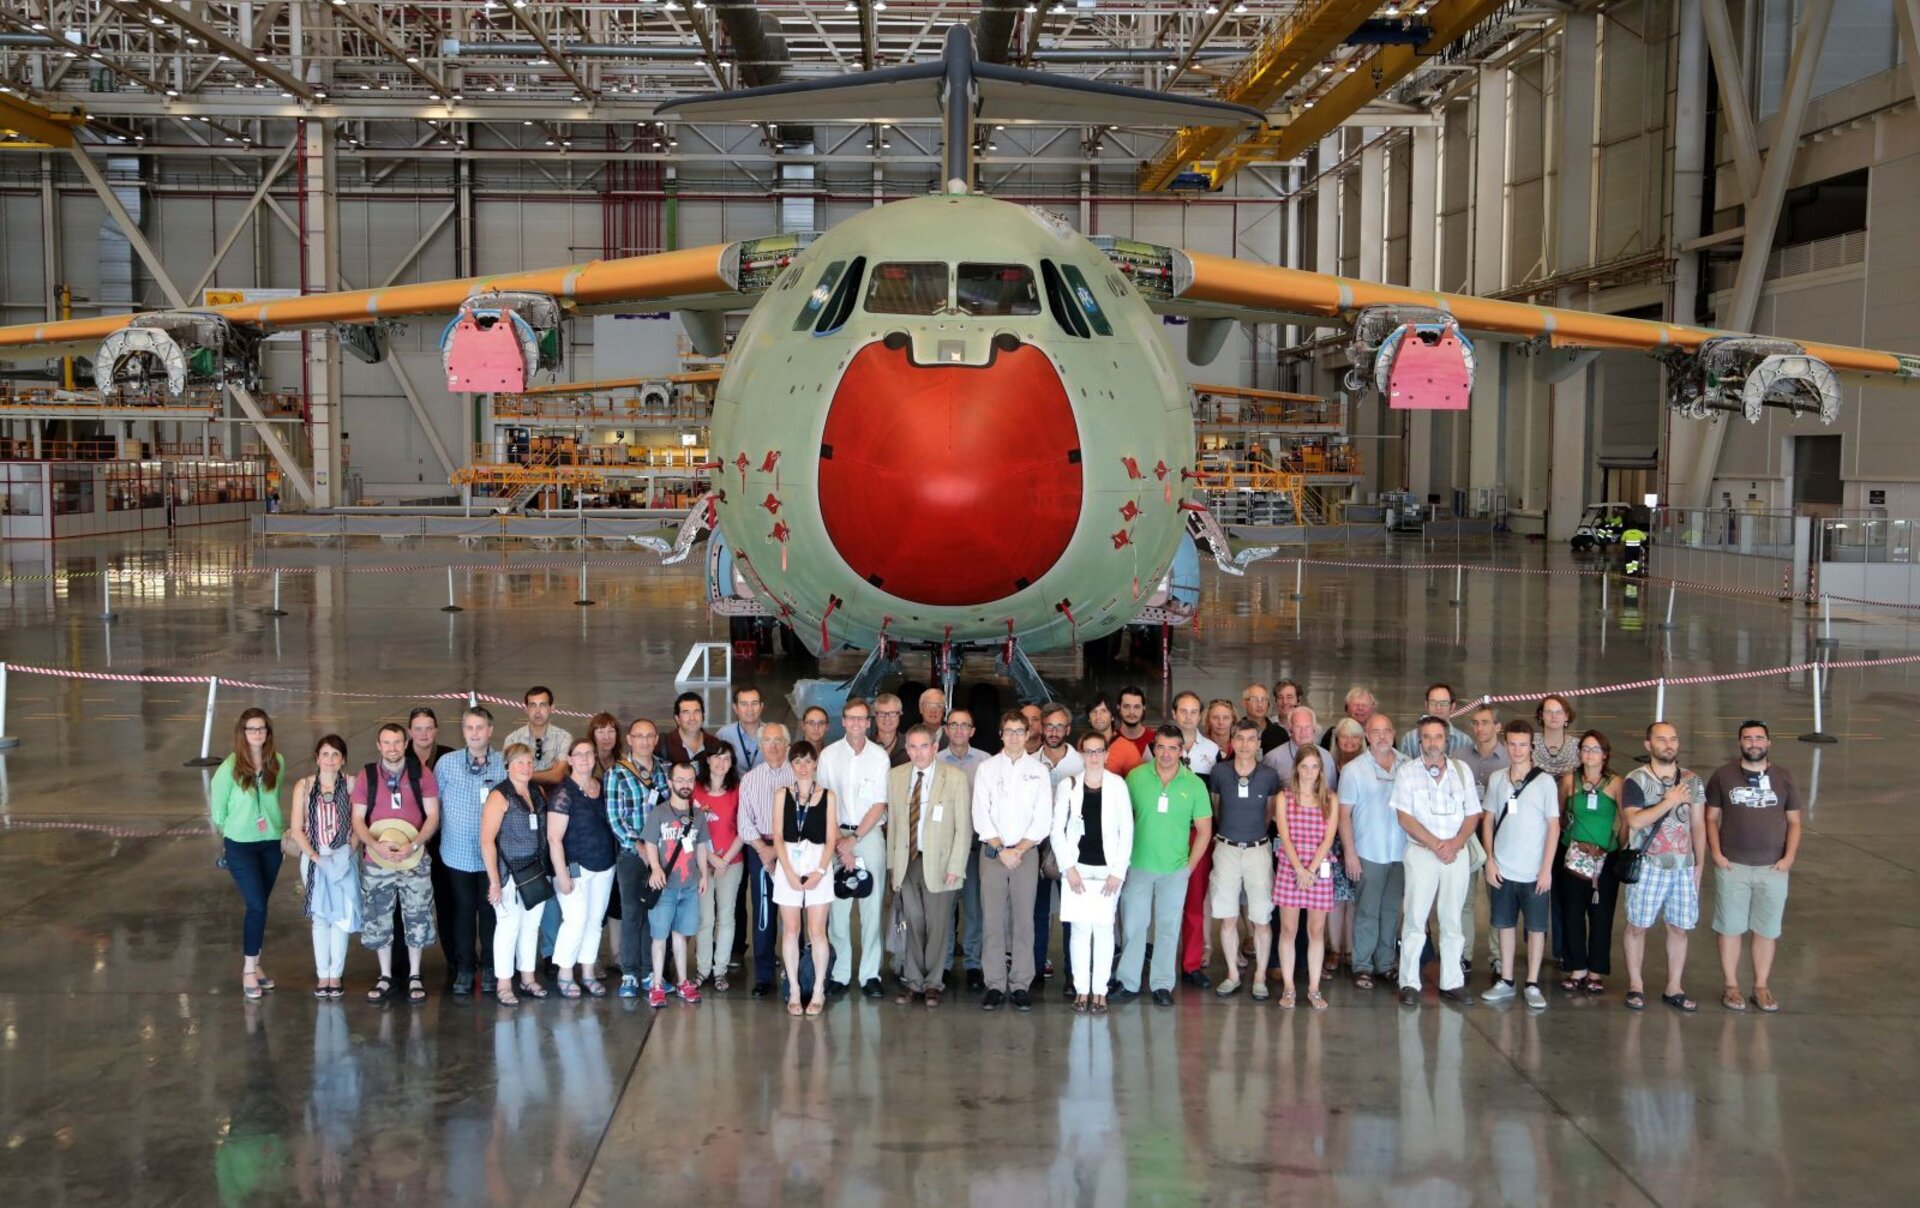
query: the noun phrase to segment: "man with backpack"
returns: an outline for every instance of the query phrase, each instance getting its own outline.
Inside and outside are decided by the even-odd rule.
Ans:
[[[1509,764],[1489,775],[1480,825],[1488,856],[1484,872],[1489,889],[1491,924],[1499,940],[1501,977],[1481,997],[1488,1003],[1508,1002],[1515,997],[1514,975],[1518,925],[1523,918],[1527,935],[1527,973],[1523,990],[1527,1007],[1543,1011],[1548,1004],[1538,982],[1546,945],[1553,863],[1558,847],[1560,820],[1556,779],[1531,764],[1534,730],[1530,722],[1519,719],[1508,722],[1504,734]]]
[[[381,974],[368,996],[371,1001],[385,1001],[392,991],[394,920],[397,906],[410,961],[407,998],[420,1003],[428,997],[421,975],[422,951],[437,941],[431,859],[426,846],[440,826],[438,788],[432,771],[407,758],[408,732],[399,723],[383,724],[376,737],[381,760],[367,765],[350,783],[354,830],[365,852],[361,881],[364,946],[377,954]]]

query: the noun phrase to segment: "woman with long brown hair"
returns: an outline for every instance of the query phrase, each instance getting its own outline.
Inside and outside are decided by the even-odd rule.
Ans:
[[[1610,972],[1610,952],[1619,884],[1610,867],[1611,854],[1625,845],[1627,830],[1623,800],[1623,778],[1611,768],[1611,743],[1601,731],[1589,729],[1579,736],[1577,748],[1579,767],[1560,777],[1559,790],[1562,809],[1561,845],[1552,870],[1553,926],[1562,941],[1564,975],[1561,990],[1599,995],[1605,992],[1603,976]]]
[[[342,977],[350,934],[361,929],[362,915],[349,780],[343,771],[347,757],[347,745],[339,735],[327,734],[314,747],[315,773],[296,782],[292,793],[289,834],[302,853],[300,875],[305,911],[311,923],[316,970],[315,998],[329,1000],[343,997]]]
[[[586,733],[593,743],[594,761],[594,777],[603,781],[612,767],[621,757],[620,742],[622,727],[617,718],[610,713],[602,712],[594,715],[589,722]]]
[[[1328,1007],[1319,990],[1324,955],[1326,920],[1335,900],[1331,853],[1337,834],[1337,801],[1327,787],[1326,771],[1320,747],[1304,746],[1294,757],[1292,789],[1283,792],[1276,818],[1281,860],[1274,881],[1274,902],[1281,912],[1281,932],[1278,947],[1284,990],[1279,1006],[1290,1008],[1295,1005],[1295,945],[1301,912],[1306,911],[1309,942],[1307,965],[1309,984],[1307,1000],[1316,1011]]]
[[[282,863],[281,839],[286,828],[278,794],[286,760],[274,750],[272,723],[266,711],[251,707],[242,712],[234,729],[234,751],[213,774],[210,793],[210,819],[222,839],[225,864],[245,903],[243,930],[243,994],[254,1001],[276,985],[261,969],[259,960],[267,917],[267,905]]]

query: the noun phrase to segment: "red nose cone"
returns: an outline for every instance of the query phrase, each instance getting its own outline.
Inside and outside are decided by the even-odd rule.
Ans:
[[[891,595],[927,605],[969,606],[1001,600],[1030,585],[1054,566],[1072,538],[1081,507],[1082,475],[1077,429],[1065,388],[1045,355],[1029,345],[997,350],[990,366],[914,365],[906,347],[866,346],[847,369],[827,416],[821,452],[819,498],[826,529],[836,549],[856,573]]]

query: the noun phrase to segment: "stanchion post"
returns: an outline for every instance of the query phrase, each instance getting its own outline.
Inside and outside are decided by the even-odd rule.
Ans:
[[[272,580],[272,603],[270,608],[266,610],[265,615],[274,617],[287,616],[287,612],[281,608],[281,571],[274,570]]]
[[[1677,593],[1677,582],[1670,585],[1665,618],[1658,627],[1664,630],[1670,630],[1677,627],[1674,620],[1674,616]]]
[[[1828,649],[1836,648],[1837,643],[1832,634],[1831,625],[1830,598],[1827,592],[1822,591],[1819,598],[1822,616],[1822,633],[1815,643],[1816,647]]]
[[[210,752],[216,704],[218,681],[218,677],[209,677],[208,690],[203,726],[203,732],[199,757],[186,761],[184,766],[193,767],[216,767],[224,761],[220,758],[213,757]]]
[[[18,738],[6,735],[7,672],[7,664],[0,661],[0,750],[15,748],[18,744]]]
[[[454,576],[454,569],[451,564],[446,568],[447,576],[447,604],[440,610],[445,613],[457,613],[464,610],[455,601]]]
[[[1303,588],[1303,576],[1304,556],[1296,557],[1296,578],[1294,589],[1289,598],[1295,601],[1304,599]]]
[[[1451,607],[1458,608],[1463,607],[1465,602],[1464,598],[1463,583],[1464,569],[1462,563],[1456,562],[1456,578],[1454,594],[1449,603]]]
[[[1838,739],[1824,731],[1823,705],[1822,694],[1823,664],[1816,660],[1812,669],[1813,706],[1814,712],[1814,728],[1812,732],[1798,736],[1800,741],[1824,745],[1837,743]]]
[[[112,623],[118,619],[118,614],[112,609],[111,594],[111,573],[108,569],[101,572],[102,578],[103,592],[102,609],[98,619],[106,623]]]
[[[1666,683],[1664,677],[1657,680],[1656,697],[1656,705],[1653,717],[1653,721],[1663,721],[1666,717]]]
[[[591,606],[596,603],[593,599],[589,598],[587,582],[587,564],[584,559],[580,562],[578,577],[578,597],[575,602],[576,606]]]
[[[477,690],[470,689],[468,696],[468,709],[478,707],[478,697]]]
[[[1610,576],[1604,569],[1600,575],[1602,582],[1602,600],[1597,614],[1602,617],[1606,617],[1610,615],[1609,591],[1610,587]]]

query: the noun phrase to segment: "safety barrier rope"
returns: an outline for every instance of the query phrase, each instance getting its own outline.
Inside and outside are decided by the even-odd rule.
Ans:
[[[1780,666],[1746,671],[1692,676],[1665,676],[1579,688],[1546,690],[1524,693],[1489,695],[1462,702],[1450,716],[1457,717],[1468,714],[1483,704],[1530,702],[1549,697],[1573,698],[1657,688],[1661,686],[1676,687],[1754,680],[1818,669],[1824,674],[1836,670],[1864,669],[1920,663],[1920,654],[1872,659],[1842,660],[1812,660]]]
[[[212,827],[204,825],[151,828],[122,827],[77,821],[6,818],[0,821],[0,827],[9,830],[55,831],[80,832],[98,834],[116,838],[202,838],[216,833]]]
[[[251,566],[207,569],[162,567],[153,569],[132,566],[93,570],[59,571],[44,573],[12,573],[0,576],[0,586],[21,582],[40,582],[103,577],[134,579],[203,579],[214,573],[234,576],[315,575],[337,571],[348,573],[412,573],[456,571],[484,571],[507,573],[538,570],[573,569],[588,558],[583,550],[581,556],[573,557],[562,554],[523,555],[510,562],[390,563],[353,566]],[[597,556],[590,559],[595,567],[657,567],[661,564],[658,558],[622,556]]]

